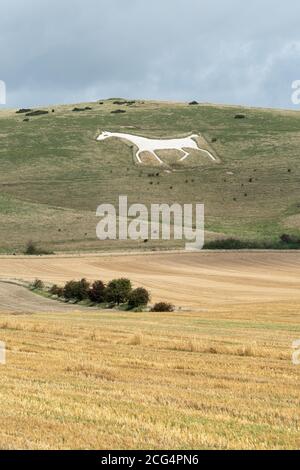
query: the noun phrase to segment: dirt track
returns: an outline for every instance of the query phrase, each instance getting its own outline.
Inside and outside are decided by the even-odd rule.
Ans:
[[[39,278],[44,281],[62,284],[67,280],[85,277],[90,280],[99,279],[106,281],[115,277],[126,276],[131,278],[136,286],[140,285],[149,288],[152,293],[153,301],[166,300],[173,302],[177,306],[198,308],[236,303],[252,303],[290,301],[300,302],[300,252],[201,252],[201,253],[125,255],[102,255],[42,257],[0,257],[0,278],[30,280]],[[30,300],[32,295],[14,287],[7,296],[7,286],[0,289],[0,306],[13,309],[23,305],[39,310],[50,308],[57,310],[57,304],[52,308],[53,302],[43,299]]]

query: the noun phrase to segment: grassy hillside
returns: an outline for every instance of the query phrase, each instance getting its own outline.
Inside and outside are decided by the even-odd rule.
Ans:
[[[154,202],[204,202],[206,209],[206,229],[211,232],[210,237],[221,235],[256,240],[274,240],[283,232],[300,234],[300,198],[299,194],[300,172],[299,160],[300,128],[300,113],[294,112],[201,105],[192,106],[176,103],[138,102],[130,105],[114,105],[112,99],[101,103],[87,103],[76,106],[81,107],[89,106],[93,109],[80,112],[73,112],[74,105],[53,107],[55,111],[43,116],[30,117],[28,122],[23,121],[24,115],[11,111],[0,111],[0,251],[21,251],[27,240],[32,239],[51,249],[62,250],[121,249],[119,242],[101,242],[96,239],[95,230],[97,219],[95,213],[97,206],[103,202],[116,203],[120,194],[127,194],[130,202],[141,202],[147,204]],[[170,138],[199,132],[221,160],[217,165],[194,155],[186,166],[172,165],[176,171],[167,172],[162,168],[135,165],[133,155],[133,149],[124,142],[112,139],[97,143],[95,137],[103,130],[131,133],[145,136]],[[143,248],[164,247],[164,243],[122,242],[122,248]],[[234,119],[236,113],[245,113],[247,119]],[[114,114],[110,111],[123,108],[127,113]],[[176,160],[176,155],[169,155],[170,164]],[[181,246],[173,242],[167,246]]]

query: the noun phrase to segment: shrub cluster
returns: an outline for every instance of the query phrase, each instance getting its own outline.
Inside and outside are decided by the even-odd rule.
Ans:
[[[25,114],[25,116],[29,117],[34,116],[46,115],[50,113],[49,112],[45,110],[37,110],[33,111],[30,111]]]
[[[214,250],[230,250],[253,249],[262,249],[266,250],[273,249],[273,250],[280,249],[300,249],[300,238],[292,235],[284,234],[279,237],[278,240],[263,241],[247,240],[243,240],[232,238],[222,239],[210,241],[205,244],[204,248]]]
[[[158,302],[160,303],[156,303],[151,310],[153,312],[174,312],[175,308],[172,304],[165,302]]]
[[[69,301],[71,300],[78,301],[89,300],[94,303],[99,304],[106,303],[110,304],[110,306],[123,304],[127,304],[130,309],[147,306],[150,300],[150,294],[146,289],[142,288],[133,289],[130,279],[124,278],[111,280],[106,286],[100,279],[91,284],[86,279],[82,279],[79,281],[68,281],[64,287],[60,287],[55,284],[49,290],[50,294],[63,298]]]
[[[73,280],[66,282],[65,286],[61,287],[55,284],[48,289],[49,294],[56,296],[67,301],[80,302],[86,300],[96,304],[105,304],[106,308],[123,305],[127,309],[132,310],[146,307],[149,303],[151,299],[150,292],[141,286],[133,290],[131,280],[126,278],[112,279],[106,286],[101,280],[97,280],[91,283],[84,278],[78,281]],[[151,311],[154,312],[172,312],[176,309],[172,304],[165,302],[161,302],[155,304]],[[35,289],[44,289],[43,281],[37,280],[31,285]]]
[[[31,285],[32,289],[43,289],[44,287],[44,282],[39,279],[35,279],[35,280]]]

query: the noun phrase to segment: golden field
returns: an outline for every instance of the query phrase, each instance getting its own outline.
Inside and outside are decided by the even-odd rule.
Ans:
[[[300,337],[300,255],[296,253],[244,253],[161,254],[137,256],[47,258],[0,258],[1,279],[29,279],[37,277],[49,282],[59,282],[84,275],[90,279],[115,277],[126,273],[138,285],[144,285],[152,291],[154,300],[173,300],[178,310],[170,314],[139,313],[106,311],[62,304],[37,296],[18,286],[0,284],[0,340],[7,344],[7,364],[0,366],[0,448],[19,449],[238,449],[297,449],[300,444],[300,368],[291,364],[292,342]]]

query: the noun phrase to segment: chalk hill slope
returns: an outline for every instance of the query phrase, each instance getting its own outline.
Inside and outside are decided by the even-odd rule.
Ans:
[[[44,108],[49,114],[26,116],[13,110],[0,112],[0,252],[21,251],[27,240],[31,239],[52,250],[95,250],[181,246],[180,243],[125,242],[98,242],[95,234],[97,206],[103,202],[116,203],[120,194],[128,194],[129,202],[158,203],[189,203],[204,202],[206,209],[206,227],[213,237],[221,236],[263,240],[277,239],[283,232],[300,234],[300,197],[299,193],[300,173],[300,114],[296,112],[207,105],[189,105],[185,103],[153,102],[126,102],[114,100],[76,105],[67,105]],[[163,155],[167,167],[159,167],[146,157],[143,165],[136,165],[133,149],[128,143],[115,139],[97,142],[96,137],[104,130],[157,138],[184,137],[192,133],[200,136],[219,159],[217,163],[194,154],[183,164],[178,164],[178,155],[169,151]],[[237,114],[243,114],[245,118],[237,119]]]

